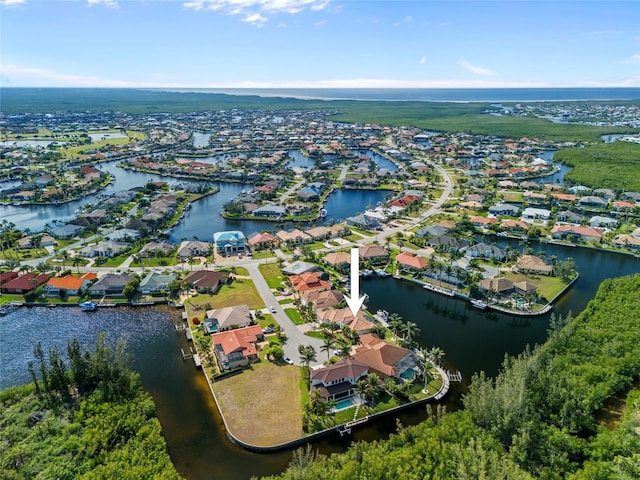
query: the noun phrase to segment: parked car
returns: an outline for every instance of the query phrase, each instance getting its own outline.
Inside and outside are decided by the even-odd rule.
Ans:
[[[293,365],[293,362],[289,357],[285,356],[284,355],[283,360],[288,364]]]
[[[270,306],[269,309],[271,313],[276,313],[276,309],[275,306]]]
[[[262,330],[263,334],[270,334],[275,332],[274,328],[269,326],[270,327],[267,327]]]

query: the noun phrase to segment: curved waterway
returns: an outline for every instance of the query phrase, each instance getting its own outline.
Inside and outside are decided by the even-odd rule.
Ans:
[[[116,308],[87,313],[75,308],[21,308],[0,319],[0,389],[31,381],[26,366],[33,358],[32,349],[39,340],[47,350],[53,344],[63,349],[69,339],[78,338],[84,345],[91,345],[99,332],[106,331],[111,342],[124,335],[134,358],[134,367],[141,375],[145,389],[152,394],[173,461],[182,475],[191,480],[208,479],[240,479],[281,472],[289,462],[291,451],[263,454],[252,453],[234,445],[227,439],[222,422],[201,372],[189,361],[182,361],[180,349],[189,349],[184,336],[176,334],[174,324],[182,322],[177,311],[164,307]],[[466,383],[474,373],[483,370],[492,376],[497,372],[506,353],[517,354],[526,347],[546,340],[549,315],[522,319],[472,308],[467,302],[435,294],[407,281],[373,278],[362,282],[362,290],[370,295],[370,310],[382,309],[400,314],[405,320],[417,322],[421,330],[418,341],[423,347],[439,346],[444,349],[447,369],[462,371]],[[600,283],[606,278],[640,273],[640,261],[632,256],[545,244],[523,244],[507,239],[497,239],[496,244],[518,248],[532,247],[536,253],[541,250],[560,259],[573,257],[582,276],[556,304],[554,312],[565,315],[570,311],[576,316],[594,295]],[[323,454],[342,451],[354,440],[370,441],[385,438],[395,430],[395,416],[391,416],[354,431],[353,437],[342,439],[332,437],[313,445]],[[416,424],[426,418],[425,407],[416,407],[397,416],[404,425]],[[460,407],[460,395],[467,387],[455,383],[446,400],[449,411]]]

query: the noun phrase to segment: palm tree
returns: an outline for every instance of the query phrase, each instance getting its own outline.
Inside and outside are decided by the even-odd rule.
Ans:
[[[435,365],[440,365],[442,359],[445,355],[445,353],[442,348],[435,346],[430,349],[428,356],[437,364]]]
[[[427,388],[428,379],[429,377],[428,373],[433,367],[432,359],[430,353],[425,349],[421,349],[419,357],[420,359],[421,372],[424,380],[424,387],[423,391],[426,392]]]
[[[73,266],[75,266],[77,270],[78,275],[80,274],[79,270],[79,266],[81,262],[81,259],[77,255],[73,257]]]
[[[327,353],[327,362],[330,358],[330,351],[334,346],[334,339],[329,337],[325,337],[323,340],[323,343],[320,348],[321,351],[326,351]]]
[[[403,342],[407,344],[411,344],[414,337],[420,333],[420,329],[415,322],[408,322],[403,325],[402,329],[403,333]]]
[[[307,368],[309,368],[311,362],[316,360],[316,351],[312,345],[303,346],[305,345],[299,345],[300,358],[303,364]]]
[[[389,319],[389,325],[395,337],[397,338],[399,332],[403,324],[402,319],[402,318],[399,314],[394,312],[390,314]]]

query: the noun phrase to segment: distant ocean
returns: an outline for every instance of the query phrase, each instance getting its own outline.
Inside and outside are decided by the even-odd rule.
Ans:
[[[616,100],[640,100],[640,88],[634,88],[515,88],[493,89],[432,89],[422,88],[418,89],[390,88],[331,88],[327,89],[317,88],[291,89],[280,88],[264,89],[235,88],[231,89],[169,89],[173,91],[229,94],[227,95],[273,97],[326,100],[404,101],[445,102],[514,102],[575,101]]]

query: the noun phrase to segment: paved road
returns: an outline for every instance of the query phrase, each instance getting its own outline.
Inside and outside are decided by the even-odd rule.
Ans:
[[[298,346],[302,344],[307,345],[312,345],[317,352],[316,361],[311,363],[312,366],[321,364],[320,357],[325,352],[321,352],[320,348],[322,344],[321,340],[304,335],[298,328],[289,318],[282,307],[278,302],[258,268],[259,263],[246,263],[244,266],[248,271],[258,291],[266,305],[275,307],[276,313],[272,314],[288,338],[284,346],[285,355],[289,357],[295,364],[301,365],[300,356],[298,350]]]

